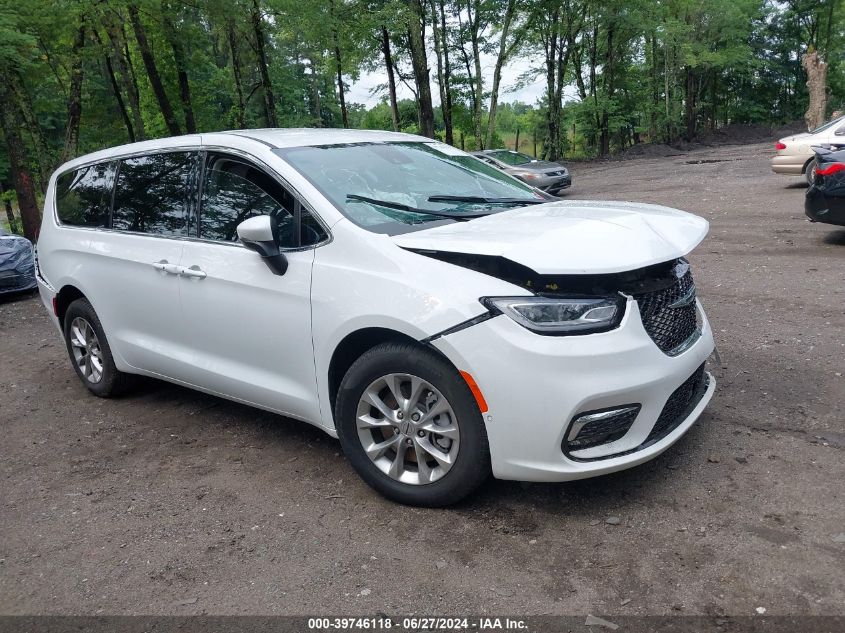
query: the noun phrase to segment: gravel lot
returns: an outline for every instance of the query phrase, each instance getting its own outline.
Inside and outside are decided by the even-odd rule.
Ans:
[[[0,614],[361,614],[365,613],[638,614],[754,615],[759,606],[771,614],[845,614],[845,253],[845,231],[804,221],[802,181],[769,172],[770,143],[705,149],[664,157],[574,165],[571,198],[607,198],[661,203],[698,213],[711,221],[711,234],[691,257],[701,296],[715,329],[722,363],[711,363],[719,384],[711,407],[687,436],[659,459],[627,472],[576,483],[548,485],[493,481],[461,506],[444,511],[400,507],[375,496],[345,463],[337,442],[309,426],[164,383],[146,382],[130,397],[106,402],[89,395],[71,370],[64,347],[36,297],[0,302],[0,422],[3,434],[0,467]]]

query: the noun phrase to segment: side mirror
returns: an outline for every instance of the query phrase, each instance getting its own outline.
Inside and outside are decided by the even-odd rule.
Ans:
[[[280,251],[276,226],[268,215],[260,215],[248,219],[240,223],[237,227],[238,237],[245,247],[258,253],[274,274],[284,275],[288,266],[287,258]]]
[[[845,125],[842,125],[844,126],[840,126],[835,132],[834,135],[837,136],[845,136]]]

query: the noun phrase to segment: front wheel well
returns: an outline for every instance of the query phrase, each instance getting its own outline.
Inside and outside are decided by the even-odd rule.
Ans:
[[[341,382],[352,364],[364,353],[377,345],[388,342],[404,342],[423,347],[420,343],[411,337],[391,329],[374,327],[362,329],[349,334],[339,343],[333,354],[329,365],[328,380],[330,399],[333,414],[337,396]]]
[[[77,288],[71,285],[67,285],[62,287],[56,297],[56,315],[59,319],[59,323],[63,326],[66,312],[71,303],[76,300],[81,298],[85,298],[85,295]]]

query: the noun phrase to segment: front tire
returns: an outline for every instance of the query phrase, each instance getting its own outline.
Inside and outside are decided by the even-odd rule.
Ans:
[[[133,376],[117,370],[108,342],[98,316],[87,299],[81,298],[71,302],[64,316],[64,335],[69,356],[74,369],[82,382],[93,394],[105,398],[123,394],[132,383]]]
[[[341,383],[336,401],[335,418],[340,442],[351,464],[366,483],[387,498],[409,505],[439,507],[454,504],[471,493],[490,476],[489,449],[481,412],[467,384],[458,372],[441,356],[420,346],[404,343],[383,343],[365,352],[348,370]]]

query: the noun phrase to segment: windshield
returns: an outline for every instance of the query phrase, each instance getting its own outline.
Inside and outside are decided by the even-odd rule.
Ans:
[[[372,231],[394,235],[410,231],[433,222],[446,223],[454,221],[442,214],[476,216],[482,212],[496,212],[525,203],[536,203],[541,196],[530,187],[465,153],[439,142],[401,142],[397,143],[367,143],[285,148],[273,150],[310,181],[347,217],[357,224]],[[427,216],[424,211],[441,212]],[[379,200],[391,206],[379,205]]]
[[[514,151],[502,150],[500,151],[488,152],[488,154],[497,160],[508,165],[515,166],[527,164],[533,162],[535,159],[525,154]]]
[[[824,131],[830,128],[841,121],[845,120],[845,116],[843,116],[832,120],[813,130],[808,133],[811,134],[816,134]]]

